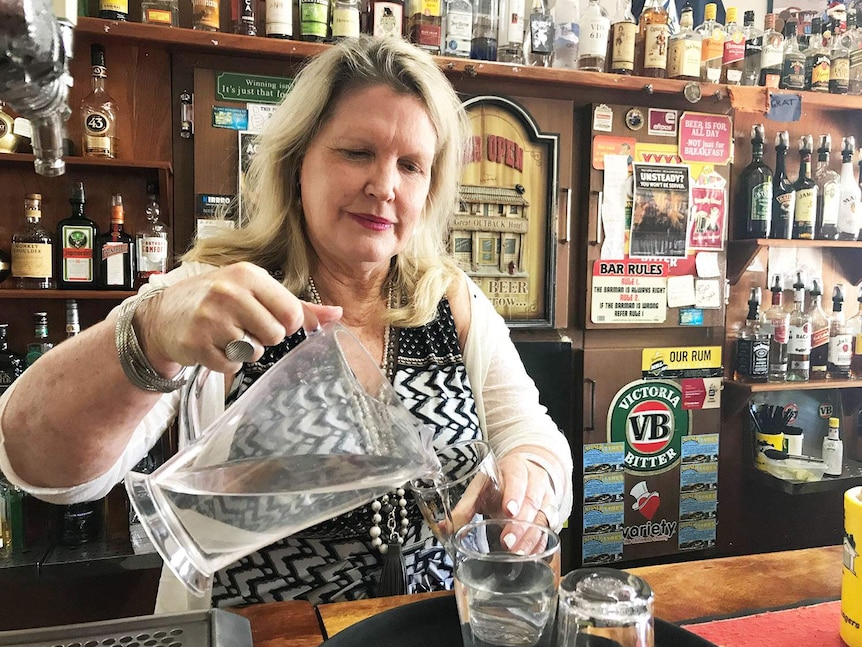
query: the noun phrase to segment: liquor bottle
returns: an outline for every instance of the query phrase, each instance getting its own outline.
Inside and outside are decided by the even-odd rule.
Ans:
[[[265,7],[265,31],[267,37],[285,39],[290,39],[293,35],[293,4],[292,0],[266,0]]]
[[[856,314],[851,317],[847,323],[848,331],[852,338],[851,377],[859,378],[862,377],[862,286],[860,286],[858,292],[857,299],[858,305]]]
[[[117,128],[118,110],[115,102],[105,88],[107,73],[106,69],[104,48],[98,44],[92,44],[91,49],[92,81],[92,91],[81,101],[81,119],[83,136],[82,147],[84,156],[108,158],[117,158]]]
[[[830,318],[823,309],[821,303],[822,296],[821,281],[814,277],[809,294],[809,307],[807,313],[810,319],[811,323],[810,379],[826,379],[827,371],[828,349],[830,322]]]
[[[332,15],[332,19],[331,34],[334,41],[350,38],[358,38],[361,32],[360,25],[360,12],[358,0],[335,0],[331,7]],[[439,24],[438,26],[438,43],[437,50],[433,53],[439,53]],[[417,30],[417,38],[421,34]]]
[[[524,64],[524,24],[525,4],[524,0],[500,0],[501,12],[498,35],[497,61],[520,65]]]
[[[812,30],[808,49],[805,53],[805,72],[806,76],[805,89],[817,92],[829,92],[830,60],[829,50],[823,44],[823,29],[820,17],[813,17],[811,25]]]
[[[11,254],[0,247],[0,283],[3,283],[11,274]]]
[[[2,395],[9,387],[23,372],[25,368],[25,363],[23,358],[9,349],[7,339],[8,323],[0,323],[0,395]]]
[[[638,24],[631,11],[631,0],[618,0],[616,13],[611,21],[609,71],[614,74],[633,75],[635,67],[635,44],[638,28]]]
[[[837,379],[849,379],[851,375],[851,368],[853,337],[845,320],[843,309],[844,296],[843,285],[837,283],[833,289],[832,301],[833,305],[829,333],[827,357],[827,377]]]
[[[761,293],[760,288],[751,288],[748,303],[749,308],[745,324],[737,333],[736,366],[735,379],[756,382],[763,382],[767,380],[770,342],[770,336],[762,324],[759,312]]]
[[[762,45],[759,85],[772,88],[778,88],[782,72],[784,48],[784,38],[781,32],[775,29],[777,14],[769,13],[764,16],[764,29]]]
[[[143,0],[141,3],[142,21],[143,23],[174,27],[179,26],[179,17],[178,0]]]
[[[444,30],[443,55],[461,58],[469,58],[471,50],[472,32],[472,3],[468,0],[447,0],[447,7],[444,20]],[[548,35],[549,41],[552,35]]]
[[[104,19],[122,21],[127,21],[129,12],[128,7],[128,0],[99,0],[99,10],[98,17]]]
[[[849,70],[848,93],[852,95],[862,95],[862,3],[857,5],[857,10],[848,12],[848,33],[849,42],[848,46],[849,54]]]
[[[784,44],[782,72],[779,87],[783,89],[803,90],[805,86],[805,56],[800,49],[796,31],[797,23],[793,21],[787,21],[784,26]]]
[[[373,36],[402,37],[405,35],[405,5],[404,0],[372,0],[370,4]]]
[[[700,76],[701,42],[701,36],[693,30],[693,9],[687,2],[682,11],[680,19],[680,30],[670,37],[670,41],[668,53],[668,78],[692,81],[698,81]]]
[[[799,174],[794,186],[796,193],[796,200],[793,224],[793,239],[813,239],[815,222],[818,191],[817,186],[811,175],[811,155],[813,144],[811,135],[804,135],[800,137],[799,146],[800,165]]]
[[[772,192],[773,173],[771,169],[763,162],[764,142],[764,124],[755,124],[751,130],[752,160],[741,172],[737,202],[737,220],[734,233],[736,239],[764,238],[769,237],[771,224]]]
[[[796,196],[794,184],[786,174],[786,157],[789,146],[789,131],[779,131],[775,137],[776,165],[773,186],[772,218],[771,237],[778,239],[791,239]]]
[[[87,543],[97,538],[100,525],[99,516],[100,502],[83,502],[69,505],[63,507],[60,535],[61,540],[64,544],[73,546]],[[81,328],[77,301],[70,299],[66,301],[66,339],[71,338],[79,334]]]
[[[788,362],[787,381],[808,381],[810,370],[810,358],[812,338],[811,329],[811,318],[804,310],[805,285],[802,279],[801,272],[797,272],[797,282],[793,284],[794,292],[794,301],[793,308],[790,314],[788,344]]]
[[[21,289],[52,289],[56,287],[53,272],[53,238],[50,232],[41,225],[41,194],[27,194],[24,201],[25,221],[20,229],[13,234],[11,252],[12,274],[15,279],[15,287]]]
[[[838,219],[838,236],[840,240],[856,240],[862,227],[862,191],[854,178],[854,171],[852,159],[855,149],[855,139],[852,135],[843,137],[842,148],[842,162],[840,178],[840,203]],[[860,171],[862,171],[862,162],[860,162]]]
[[[83,183],[79,181],[74,184],[69,202],[71,206],[71,215],[58,223],[56,236],[58,287],[62,289],[95,289],[98,285],[96,273],[98,265],[95,256],[95,246],[99,231],[97,224],[86,216],[84,208],[86,201]]]
[[[670,17],[661,0],[646,0],[639,19],[635,45],[636,73],[641,76],[656,78],[667,78],[667,49],[670,36]]]
[[[843,468],[843,442],[840,438],[840,419],[831,416],[828,423],[828,429],[826,437],[824,437],[822,447],[822,458],[826,463],[826,468],[824,475],[828,477],[837,477],[841,475]]]
[[[256,0],[231,0],[231,17],[233,32],[237,34],[252,36],[257,36],[256,15]]]
[[[135,272],[135,260],[134,239],[123,230],[124,216],[122,197],[117,194],[112,196],[112,210],[110,230],[99,236],[96,247],[100,264],[98,275],[100,288],[112,290],[134,290]]]
[[[4,103],[0,100],[0,153],[13,153],[17,151],[19,144],[19,136],[15,134],[14,125],[14,118],[8,113]]]
[[[473,0],[473,12],[472,21],[470,59],[496,61],[497,55],[497,43],[499,12],[498,7],[498,0]]]
[[[721,82],[730,85],[741,85],[745,53],[745,32],[743,27],[737,23],[737,7],[728,7],[726,10],[725,39],[723,51],[721,70]]]
[[[722,59],[724,50],[725,34],[724,28],[716,19],[716,3],[707,3],[704,8],[704,21],[694,29],[702,36],[701,69],[700,73],[701,81],[711,83],[719,83],[721,76]]]
[[[411,13],[408,23],[409,40],[434,55],[440,54],[441,50],[442,23],[441,8],[441,0],[416,0],[412,5]],[[520,20],[520,37],[521,49],[523,49],[523,34],[524,30],[523,17],[523,8],[524,0],[516,0],[521,5]],[[355,35],[359,36],[359,24],[358,3],[354,0],[340,0],[347,4],[355,4],[356,10]],[[336,17],[334,11],[333,20],[333,37],[336,38],[335,21]],[[351,22],[350,34],[343,34],[349,37],[353,30]]]
[[[767,378],[769,382],[783,382],[787,380],[788,362],[788,342],[790,314],[784,308],[782,302],[783,291],[780,275],[775,275],[770,289],[771,293],[771,305],[764,314],[765,323],[770,334],[770,340]]]
[[[598,0],[590,0],[583,13],[581,21],[580,38],[577,67],[582,70],[605,72],[605,68],[610,27],[610,18]]]
[[[300,39],[304,41],[313,42],[322,42],[326,40],[328,36],[330,5],[329,0],[299,0],[300,30]],[[381,6],[380,10],[382,15],[383,7]]]
[[[744,12],[744,26],[743,30],[745,39],[745,49],[741,84],[748,86],[756,86],[759,80],[761,60],[763,44],[763,31],[757,28],[754,24],[754,20],[755,14],[753,10],[748,10]]]
[[[53,348],[53,343],[48,341],[48,327],[47,312],[33,312],[34,338],[26,347],[25,362],[28,368],[33,365],[38,358]]]
[[[159,220],[160,208],[157,200],[158,194],[158,185],[156,181],[147,182],[148,203],[145,209],[145,215],[148,222],[147,226],[136,234],[135,247],[137,254],[137,285],[148,282],[150,276],[157,274],[163,274],[167,272],[168,249],[168,232],[164,224]]]
[[[580,35],[579,5],[577,0],[557,0],[553,12],[555,32],[554,39],[554,50],[552,67],[561,68],[575,69],[577,64]]]
[[[833,240],[838,237],[838,230],[837,226],[840,207],[840,175],[828,167],[831,149],[831,136],[827,134],[821,134],[818,150],[818,162],[814,175],[818,190],[818,198],[815,229],[815,238],[820,239]]]
[[[192,0],[192,9],[193,29],[205,31],[216,32],[220,31],[220,11],[219,0]]]
[[[849,89],[849,51],[844,42],[843,35],[838,21],[833,21],[831,29],[832,33],[829,48],[830,61],[829,92],[833,94],[847,94]]]
[[[553,53],[554,22],[545,0],[533,0],[529,21],[529,32],[530,38],[528,56],[528,65],[542,67],[550,67]]]

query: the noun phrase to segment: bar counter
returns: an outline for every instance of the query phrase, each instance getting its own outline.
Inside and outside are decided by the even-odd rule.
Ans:
[[[695,561],[627,569],[645,579],[655,591],[655,617],[675,623],[702,617],[741,614],[767,608],[794,605],[805,601],[839,598],[842,570],[842,546],[829,546],[817,548]],[[443,592],[373,599],[320,605],[316,608],[305,602],[282,602],[258,605],[234,610],[250,619],[255,647],[317,647],[324,639],[370,616],[401,605],[435,596],[452,594]]]

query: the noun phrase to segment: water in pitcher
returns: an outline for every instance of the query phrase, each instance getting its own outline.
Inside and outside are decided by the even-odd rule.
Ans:
[[[186,550],[194,549],[208,562],[222,564],[230,563],[283,537],[355,508],[392,489],[393,484],[404,482],[416,475],[416,461],[412,458],[355,454],[309,454],[230,461],[213,466],[189,467],[164,475],[154,493],[172,512],[194,541],[192,546],[186,545]]]

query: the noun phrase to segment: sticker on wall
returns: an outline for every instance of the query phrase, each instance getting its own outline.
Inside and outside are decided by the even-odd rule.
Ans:
[[[611,132],[613,129],[613,110],[605,104],[601,104],[595,107],[593,117],[593,130],[601,132]]]
[[[677,137],[677,127],[678,123],[676,110],[649,108],[648,113],[648,135],[654,136]]]
[[[629,167],[633,161],[633,154],[636,143],[635,137],[622,137],[606,135],[597,135],[593,137],[592,156],[592,167],[597,170],[604,170],[604,159],[605,155],[622,155],[627,157]]]
[[[699,435],[691,435],[684,439],[682,443],[682,465],[692,464],[713,463],[718,462],[719,434],[701,434]]]
[[[604,534],[610,532],[618,532],[622,530],[624,523],[624,503],[613,503],[607,504],[585,506],[583,514],[584,522],[584,526],[583,530],[585,535]]]
[[[623,560],[623,534],[620,532],[589,536],[584,538],[583,543],[582,561],[584,565],[594,565],[614,562]]]
[[[216,128],[221,128],[239,130],[245,130],[248,126],[248,114],[247,110],[238,108],[214,105],[212,109],[212,126]]]
[[[619,472],[623,472],[624,448],[624,443],[619,442],[615,443],[603,443],[585,444],[583,450],[583,470],[585,475]]]
[[[667,277],[667,266],[664,262],[618,261],[595,261],[593,268],[591,310],[591,319],[593,323],[663,323],[667,316]]]
[[[682,407],[683,395],[678,384],[667,380],[639,380],[628,384],[617,392],[608,408],[607,435],[609,441],[623,441],[625,445],[624,465],[627,473],[642,474],[653,474],[668,471],[679,464],[682,438],[690,433],[690,412]]]
[[[631,130],[636,131],[641,129],[645,123],[645,118],[643,112],[640,108],[633,107],[626,112],[625,119],[625,125]]]

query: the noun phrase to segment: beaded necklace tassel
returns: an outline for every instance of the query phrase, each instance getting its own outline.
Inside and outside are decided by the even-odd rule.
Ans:
[[[383,555],[381,573],[377,591],[379,597],[408,594],[406,566],[402,548],[409,524],[405,491],[402,487],[394,492],[395,501],[389,494],[384,495],[370,504],[372,525],[369,531],[372,546]],[[382,369],[391,383],[394,375],[396,355],[396,338],[388,325],[384,328]],[[322,301],[313,279],[309,275],[307,292],[312,302],[322,305]],[[395,298],[394,287],[390,280],[387,298],[387,308],[393,307]],[[381,524],[385,518],[387,534],[385,536]]]

